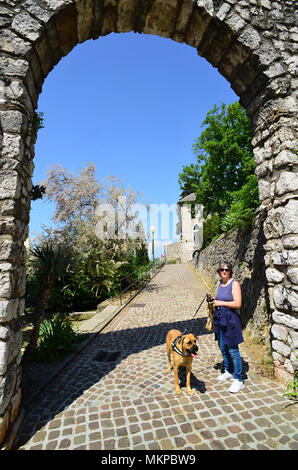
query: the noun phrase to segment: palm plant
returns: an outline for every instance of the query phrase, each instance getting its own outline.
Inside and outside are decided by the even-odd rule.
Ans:
[[[52,294],[55,280],[63,280],[63,275],[67,266],[70,264],[70,251],[64,245],[48,242],[31,250],[30,250],[33,260],[34,271],[40,280],[41,288],[39,300],[37,302],[34,310],[33,321],[33,328],[29,342],[24,352],[22,359],[22,366],[25,367],[28,363],[33,352],[37,345],[41,323],[43,319]]]
[[[101,293],[108,293],[112,290],[115,285],[118,285],[117,281],[120,274],[119,270],[121,266],[127,264],[127,261],[115,261],[112,257],[116,255],[110,251],[106,250],[100,245],[89,251],[86,265],[87,269],[89,275],[91,280],[92,286],[91,290],[96,292],[96,297]]]

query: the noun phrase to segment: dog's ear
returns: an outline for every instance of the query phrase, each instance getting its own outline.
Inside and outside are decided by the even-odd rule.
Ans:
[[[188,336],[188,334],[186,334],[182,336],[181,341],[181,342],[182,347],[185,340]]]

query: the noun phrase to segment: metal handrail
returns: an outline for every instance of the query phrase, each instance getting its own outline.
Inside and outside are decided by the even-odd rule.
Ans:
[[[119,280],[120,290],[120,295],[119,293],[120,301],[120,305],[122,305],[122,297],[123,293],[127,291],[129,288],[130,292],[130,297],[132,296],[131,291],[131,287],[138,284],[141,279],[143,281],[141,287],[143,287],[147,281],[148,280],[148,273],[150,279],[151,277],[152,268],[148,268],[148,270],[141,271],[136,279],[124,289],[122,289],[122,282],[125,278],[126,279],[136,273],[138,273],[139,272],[135,271],[125,276]],[[161,268],[165,263],[164,261],[160,266],[155,269],[161,269]],[[147,275],[144,281],[144,274],[147,274]]]

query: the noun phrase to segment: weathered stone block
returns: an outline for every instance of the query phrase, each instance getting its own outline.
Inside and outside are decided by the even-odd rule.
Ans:
[[[193,9],[193,5],[189,2],[187,1],[183,1],[179,12],[176,21],[176,28],[175,26],[176,32],[173,36],[173,39],[180,41],[178,42],[183,42],[185,34],[186,29]]]
[[[137,0],[119,0],[118,5],[117,31],[122,32],[128,32],[133,30],[134,21],[137,2]]]
[[[289,359],[286,359],[284,363],[284,366],[287,371],[291,374],[294,374],[295,370],[295,367],[294,369],[293,365]]]
[[[0,172],[0,200],[2,199],[13,198],[18,198],[20,197],[21,189],[21,184],[19,175],[15,172],[5,172],[7,173]]]
[[[25,259],[24,256],[24,250],[20,249],[18,245],[9,239],[5,239],[0,241],[0,261],[8,261],[10,260],[15,261],[15,260],[18,256],[20,260]]]
[[[213,0],[197,0],[197,2],[196,2],[198,6],[203,8],[211,15],[215,14],[214,13],[214,11]]]
[[[88,39],[92,36],[94,16],[93,17],[93,12],[94,0],[75,0],[75,6],[77,13],[77,28],[78,42],[83,42]]]
[[[290,347],[281,341],[277,340],[273,340],[272,343],[272,345],[273,349],[283,356],[285,357],[289,357],[291,352]]]
[[[10,328],[7,326],[5,325],[1,326],[0,324],[0,340],[7,340],[9,338],[10,334]]]
[[[60,47],[62,51],[63,55],[68,54],[75,45],[77,41],[77,35],[76,14],[75,9],[73,4],[71,4],[62,10],[60,10],[55,19],[59,39]]]
[[[33,18],[26,12],[21,12],[15,16],[12,25],[13,30],[20,34],[22,36],[32,41],[37,40],[41,32],[42,27],[38,21]]]
[[[272,356],[274,363],[275,367],[277,367],[284,363],[285,359],[285,358],[275,351],[272,352]]]
[[[191,46],[198,48],[201,42],[208,27],[209,21],[210,23],[211,18],[210,16],[195,10],[192,15],[190,21],[186,34],[185,38],[185,42]]]
[[[9,340],[7,343],[8,344],[8,348],[9,362],[10,362],[16,358],[18,354],[21,349],[22,343],[22,329],[20,328],[18,329],[12,329],[11,332]]]
[[[279,57],[279,54],[274,47],[270,43],[266,42],[262,42],[262,43],[258,49],[258,58],[260,62],[263,66],[267,66],[269,65]]]
[[[240,43],[251,50],[253,50],[257,48],[261,42],[261,38],[257,31],[253,28],[249,26],[248,26],[244,28],[239,37],[239,39]]]
[[[290,268],[292,269],[288,269],[287,274],[289,281],[296,285],[298,284],[298,268]]]
[[[225,22],[231,29],[235,34],[235,35],[239,33],[242,29],[243,30],[246,25],[246,21],[233,10],[232,9],[225,19]]]
[[[35,0],[26,0],[24,3],[24,8],[39,21],[43,23],[47,23],[50,19],[53,13],[47,10],[45,5],[42,5],[42,7],[38,4],[37,4]],[[54,0],[51,2],[52,4]]]
[[[25,57],[32,48],[31,43],[21,38],[11,31],[7,30],[2,30],[0,33],[0,50],[10,54],[19,55]]]
[[[1,56],[3,57],[0,57],[0,73],[5,76],[13,76],[20,77],[24,78],[26,75],[28,71],[29,65],[27,61],[22,59],[13,58],[5,56]]]
[[[284,171],[280,175],[279,179],[276,185],[276,190],[278,195],[281,195],[287,193],[296,192],[298,189],[298,177],[296,173]]]
[[[267,161],[264,161],[264,162],[260,164],[256,167],[255,172],[256,175],[259,179],[267,175],[269,167],[269,165]]]
[[[279,207],[275,209],[271,209],[268,214],[266,221],[264,225],[264,231],[265,235],[268,240],[272,238],[280,238],[286,235],[294,234],[297,232],[298,220],[298,201],[292,199],[283,207]],[[291,264],[292,261],[297,261],[297,255],[293,253],[289,253],[290,261],[286,262],[287,254],[285,254],[285,262],[280,264]],[[275,262],[273,264],[279,264],[281,263]]]
[[[290,359],[291,362],[295,368],[296,371],[298,368],[298,357],[297,350],[298,346],[296,346],[296,351],[291,352]]]
[[[33,111],[32,102],[27,90],[25,84],[18,79],[13,79],[9,82],[5,82],[0,79],[0,104],[17,103],[21,103],[27,109]]]
[[[298,319],[293,316],[286,313],[282,313],[277,311],[274,311],[272,314],[272,319],[277,323],[279,323],[295,330],[298,330]]]
[[[284,278],[284,277],[283,273],[277,270],[272,268],[268,268],[266,271],[266,275],[268,282],[273,283],[280,283]]]
[[[3,137],[3,139],[2,156],[20,161],[22,160],[24,153],[24,145],[22,137],[19,135],[17,135],[5,133]]]
[[[231,9],[231,6],[226,3],[224,3],[220,8],[218,11],[215,16],[221,21],[223,21]]]
[[[47,36],[43,36],[36,44],[36,49],[42,69],[44,75],[46,76],[51,70],[55,64],[56,63],[55,56],[53,52],[52,48]]]
[[[3,415],[4,411],[5,411],[8,404],[11,400],[15,386],[16,382],[16,366],[14,365],[9,368],[7,372],[4,376],[0,376],[0,416]]]
[[[274,290],[274,301],[277,309],[285,310],[291,312],[298,312],[298,292],[295,291],[289,287],[281,286],[276,286]]]
[[[18,133],[22,135],[27,131],[28,127],[28,123],[27,118],[24,114],[20,112],[15,110],[11,110],[3,111],[1,109],[0,114],[1,123],[3,131],[3,132],[8,133]]]
[[[289,334],[291,339],[291,344],[294,349],[298,350],[298,331],[289,330]],[[298,351],[297,353],[297,357],[296,360],[298,364]]]
[[[42,0],[41,4],[42,3],[48,8],[53,11],[58,11],[63,7],[69,5],[73,3],[73,0]]]
[[[153,34],[157,34],[163,37],[170,37],[175,25],[176,13],[178,5],[178,0],[169,0],[165,3],[166,2],[156,0],[153,4],[152,8],[148,14],[146,18],[144,29],[144,33]],[[163,12],[161,15],[161,11]]]
[[[286,328],[277,324],[274,324],[271,329],[271,334],[272,332],[273,337],[279,340],[284,341],[286,342],[288,337],[288,332]]]
[[[12,288],[13,278],[11,274],[12,273],[1,273],[0,271],[0,298],[10,298],[12,293]]]
[[[11,402],[12,407],[10,415],[10,423],[13,423],[16,419],[18,415],[20,407],[21,401],[21,389],[19,388],[16,394],[12,397]]]
[[[279,168],[283,166],[292,165],[297,163],[297,157],[293,148],[293,151],[286,149],[284,149],[275,157],[274,162],[274,166],[275,168]]]
[[[288,237],[283,240],[283,245],[285,249],[293,249],[298,248],[298,235],[295,235]]]
[[[7,369],[7,365],[8,355],[9,349],[8,342],[6,342],[0,341],[0,376],[1,376],[5,373]]]
[[[262,201],[270,197],[270,183],[264,180],[259,180],[258,184],[259,188],[259,199]]]
[[[0,323],[3,322],[7,322],[17,317],[17,312],[19,300],[17,299],[11,299],[9,300],[0,300]]]

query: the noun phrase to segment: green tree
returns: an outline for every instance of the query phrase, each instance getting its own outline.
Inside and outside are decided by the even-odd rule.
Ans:
[[[203,249],[215,240],[222,232],[221,228],[221,224],[219,216],[217,212],[206,219],[203,223],[203,240],[202,249]]]
[[[238,191],[233,192],[232,195],[233,200],[231,205],[229,209],[226,213],[221,222],[221,227],[222,231],[226,231],[230,229],[235,227],[240,228],[244,228],[251,224],[251,223],[254,218],[256,209],[260,205],[258,189],[258,184],[257,179],[255,175],[248,175],[246,184]]]
[[[216,106],[208,113],[202,125],[205,129],[193,145],[193,149],[197,162],[183,168],[183,172],[179,174],[179,183],[182,197],[194,192],[197,196],[197,203],[204,204],[204,215],[217,213],[221,218],[233,203],[233,193],[240,190],[247,181],[248,176],[253,174],[255,166],[251,141],[251,126],[245,110],[236,102],[230,105],[222,103],[220,107]]]

